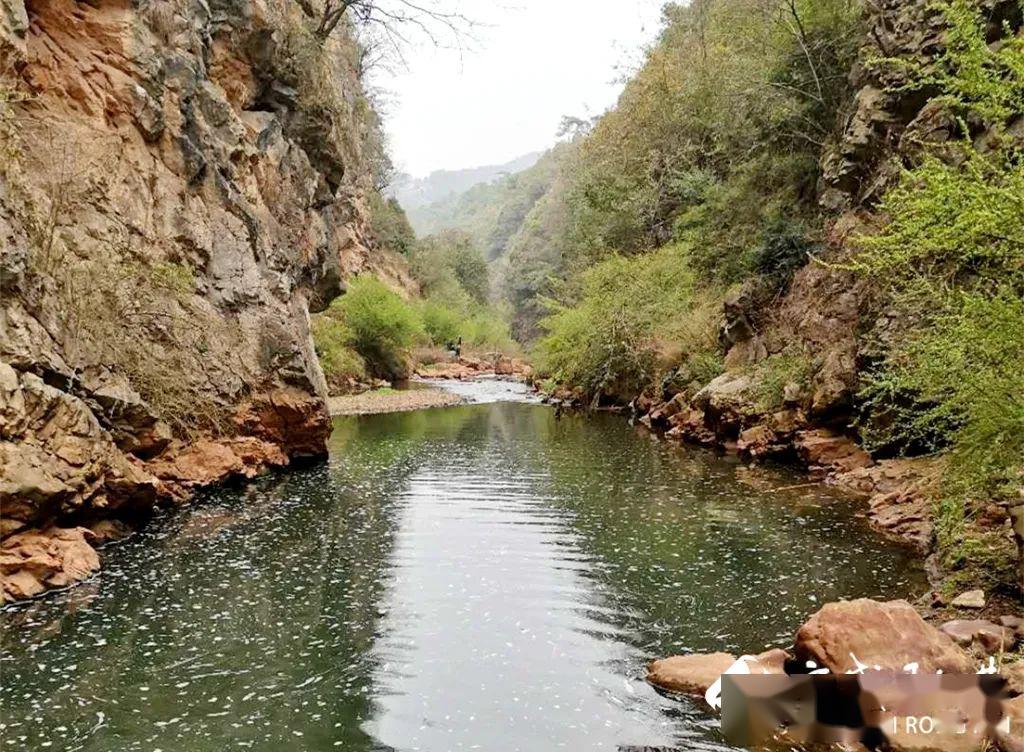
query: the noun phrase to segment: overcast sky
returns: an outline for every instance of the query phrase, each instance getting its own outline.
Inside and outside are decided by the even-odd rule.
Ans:
[[[654,39],[659,27],[661,0],[474,0],[435,0],[458,8],[478,23],[468,50],[437,48],[421,39],[405,50],[406,66],[394,66],[391,72],[377,71],[372,82],[384,91],[386,127],[395,167],[419,177],[437,169],[455,169],[501,163],[526,153],[551,147],[562,115],[585,116],[599,114],[614,103],[622,87],[623,67],[637,66],[643,47]]]

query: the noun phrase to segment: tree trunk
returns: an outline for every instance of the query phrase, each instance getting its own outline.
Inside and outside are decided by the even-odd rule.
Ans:
[[[1020,588],[1022,600],[1024,600],[1024,492],[1022,492],[1022,498],[1010,506],[1010,513],[1013,524],[1013,528],[1018,550],[1018,563],[1017,580]]]

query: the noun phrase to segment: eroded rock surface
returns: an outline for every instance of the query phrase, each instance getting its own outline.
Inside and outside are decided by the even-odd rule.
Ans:
[[[65,587],[93,575],[100,567],[99,555],[92,544],[97,538],[89,529],[77,527],[68,529],[52,528],[22,532],[4,539],[0,545],[0,582],[5,601],[14,601],[36,596],[50,589]]]
[[[797,633],[795,645],[796,658],[803,661],[812,661],[834,673],[844,673],[865,667],[902,671],[908,664],[917,663],[922,673],[973,673],[976,669],[967,653],[959,648],[950,637],[925,622],[912,606],[904,601],[879,602],[867,599],[829,603],[810,618]]]
[[[364,96],[344,32],[326,46],[336,64],[326,90],[305,50],[300,5],[279,0],[243,0],[212,8],[200,0],[144,3],[4,0],[0,14],[3,104],[5,161],[0,176],[0,530],[4,538],[4,597],[26,597],[92,572],[91,537],[77,526],[180,501],[198,487],[324,454],[330,427],[324,380],[313,349],[308,318],[342,292],[345,278],[373,264],[365,198],[372,185],[373,115],[350,105]]]

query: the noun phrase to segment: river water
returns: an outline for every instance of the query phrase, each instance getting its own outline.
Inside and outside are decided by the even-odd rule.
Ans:
[[[660,745],[690,750],[724,749],[712,720],[691,703],[662,697],[642,681],[647,659],[687,651],[755,651],[790,642],[794,631],[821,603],[846,596],[900,597],[921,591],[925,579],[910,555],[873,534],[856,514],[857,504],[820,488],[778,490],[801,482],[783,471],[751,470],[712,453],[660,443],[615,416],[557,416],[548,407],[520,402],[486,402],[491,397],[519,399],[515,390],[495,383],[470,406],[336,421],[329,464],[267,478],[243,489],[224,490],[154,522],[144,532],[105,551],[104,573],[81,587],[2,612],[2,749],[194,752],[230,750],[614,750]]]

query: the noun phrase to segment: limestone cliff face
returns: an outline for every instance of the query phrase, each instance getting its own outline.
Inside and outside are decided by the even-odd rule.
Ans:
[[[0,559],[5,599],[23,598],[88,574],[96,563],[86,552],[94,533],[74,530],[103,518],[126,517],[185,498],[198,486],[324,452],[329,426],[323,377],[313,350],[308,318],[342,292],[345,278],[371,262],[363,197],[371,186],[377,123],[358,80],[356,44],[343,36],[322,47],[308,31],[298,5],[281,0],[1,0],[0,13],[0,497],[3,540]]]

